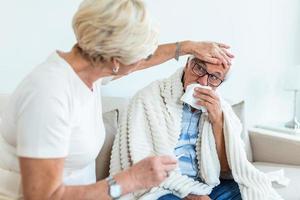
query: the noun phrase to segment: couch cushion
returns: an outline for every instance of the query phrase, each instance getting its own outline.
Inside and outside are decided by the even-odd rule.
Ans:
[[[240,102],[231,104],[233,110],[240,120],[243,125],[243,127],[245,124],[245,102],[243,101]],[[244,131],[245,127],[244,127],[243,128],[243,129],[241,137],[244,138],[245,138],[245,133]]]
[[[120,111],[121,110],[127,107],[128,103],[130,99],[126,98],[118,97],[113,97],[103,96],[102,99],[102,112],[105,113],[116,109]]]
[[[273,185],[281,196],[286,200],[300,200],[300,166],[293,165],[273,164],[271,163],[257,162],[252,163],[260,170],[264,172],[276,171],[277,170],[284,168],[285,176],[289,178],[290,179],[290,183],[287,187],[283,187],[275,183],[273,183]]]
[[[96,159],[96,176],[97,180],[100,180],[106,178],[109,174],[109,169],[111,153],[113,143],[116,133],[117,135],[118,121],[118,117],[121,113],[123,109],[127,106],[129,99],[125,98],[115,97],[107,97],[103,96],[102,99],[102,104],[103,120],[105,128],[106,134],[105,140],[101,150]]]
[[[244,141],[246,154],[249,161],[253,161],[252,155],[252,151],[251,147],[248,133],[247,128],[246,120],[245,115],[245,101],[241,101],[236,103],[233,103],[229,101],[229,102],[231,105],[233,110],[240,120],[243,126],[243,129],[241,135],[242,140]]]
[[[109,167],[110,163],[111,151],[114,139],[117,132],[117,128],[118,126],[117,122],[118,116],[118,110],[116,109],[109,112],[103,113],[103,120],[105,128],[106,134],[104,143],[102,148],[96,160],[96,176],[97,180],[100,180],[106,178],[109,174]]]

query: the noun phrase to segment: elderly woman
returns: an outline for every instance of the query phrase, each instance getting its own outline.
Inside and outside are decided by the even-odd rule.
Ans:
[[[148,157],[129,168],[107,179],[96,182],[95,173],[95,159],[103,144],[105,134],[101,114],[101,83],[111,77],[116,78],[162,63],[173,58],[178,59],[179,55],[191,54],[207,62],[229,64],[232,56],[227,50],[228,46],[219,43],[185,41],[172,44],[157,45],[157,32],[151,24],[142,0],[85,0],[79,8],[73,19],[73,26],[77,41],[70,52],[55,51],[48,59],[33,70],[20,84],[14,92],[4,113],[0,126],[0,198],[17,199],[21,198],[30,199],[105,199],[116,198],[127,193],[156,186],[167,177],[167,172],[175,168],[176,159],[166,156]]]

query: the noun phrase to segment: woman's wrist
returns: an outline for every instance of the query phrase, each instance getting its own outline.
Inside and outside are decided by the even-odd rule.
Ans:
[[[188,40],[184,40],[186,41],[181,41],[180,44],[180,53],[181,57],[183,55],[192,54],[193,50],[192,46],[193,42]]]
[[[117,183],[121,186],[122,190],[122,194],[125,194],[133,192],[139,190],[139,186],[132,173],[130,169],[127,169],[115,175],[114,177]]]

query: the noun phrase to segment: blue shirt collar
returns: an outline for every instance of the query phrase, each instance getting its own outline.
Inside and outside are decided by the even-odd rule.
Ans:
[[[193,107],[186,103],[183,103],[183,109],[190,111],[189,112],[198,113],[202,113],[202,111],[201,110],[197,110],[197,109],[193,112],[192,109],[193,111]]]

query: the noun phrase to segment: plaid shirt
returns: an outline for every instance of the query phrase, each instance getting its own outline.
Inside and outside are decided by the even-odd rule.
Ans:
[[[200,110],[196,110],[192,113],[192,109],[188,104],[184,104],[183,106],[182,123],[182,127],[180,137],[177,144],[175,148],[175,156],[184,155],[179,158],[179,166],[181,173],[195,179],[198,179],[198,161],[196,155],[196,142],[201,133],[199,133],[199,121],[201,117],[202,112]]]

